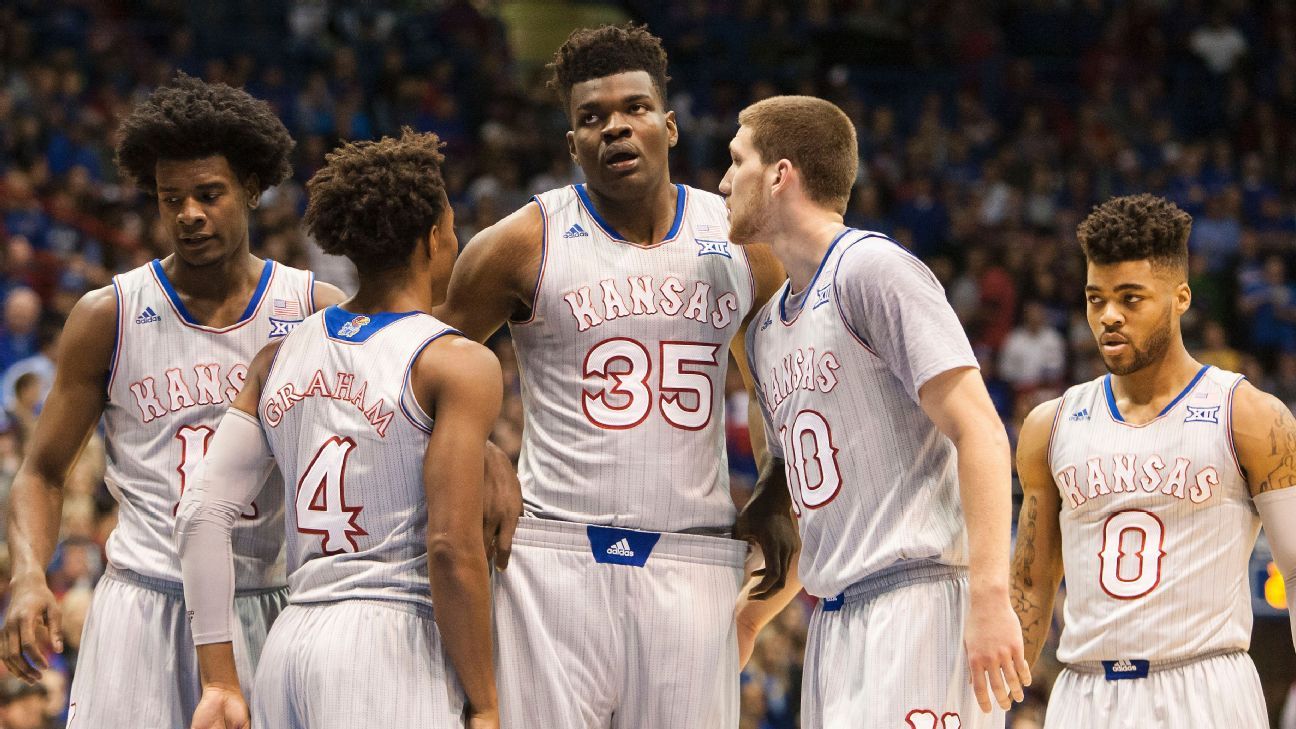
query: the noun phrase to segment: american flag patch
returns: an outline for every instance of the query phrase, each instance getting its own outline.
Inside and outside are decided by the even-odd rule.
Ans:
[[[284,319],[302,319],[302,310],[299,302],[294,300],[272,299],[272,307],[271,316],[275,318]]]
[[[695,229],[699,237],[712,238],[727,239],[728,235],[727,229],[721,226],[709,224],[698,224]]]

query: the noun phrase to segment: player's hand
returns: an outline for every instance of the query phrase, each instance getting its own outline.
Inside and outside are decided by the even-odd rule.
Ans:
[[[779,592],[785,585],[792,557],[799,549],[800,541],[797,527],[793,520],[788,501],[790,497],[786,489],[758,488],[738,517],[733,533],[735,539],[746,541],[760,548],[764,559],[764,567],[752,573],[763,578],[749,593],[750,599],[763,600]]]
[[[220,686],[205,686],[201,698],[193,717],[191,729],[250,729],[251,725],[249,709],[240,689]]]
[[[466,729],[499,729],[500,724],[497,710],[489,712],[470,712],[469,715]]]
[[[43,576],[29,580],[15,580],[11,585],[12,597],[5,620],[0,655],[11,673],[30,684],[37,683],[42,672],[50,667],[47,656],[51,653],[64,651],[61,633],[61,609]]]
[[[964,639],[970,666],[970,678],[976,698],[983,712],[990,713],[992,709],[990,693],[1002,709],[1007,710],[1014,701],[1021,702],[1024,697],[1023,686],[1030,686],[1032,679],[1029,666],[1025,660],[1021,625],[1007,597],[980,599],[974,596],[966,619]]]
[[[488,561],[500,570],[506,569],[511,553],[513,536],[523,508],[520,482],[511,460],[498,446],[488,442],[486,449],[486,460],[484,485],[485,495],[483,515],[484,519],[483,529]]]

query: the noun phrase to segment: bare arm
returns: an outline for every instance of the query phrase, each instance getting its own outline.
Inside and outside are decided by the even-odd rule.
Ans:
[[[502,380],[498,361],[487,348],[459,337],[447,337],[428,346],[416,365],[414,387],[426,412],[435,412],[435,423],[426,454],[423,470],[428,512],[427,534],[430,582],[436,618],[446,652],[465,691],[472,717],[492,718],[498,713],[494,679],[489,570],[482,544],[483,488],[487,441],[502,404]]]
[[[313,301],[313,310],[318,311],[333,305],[342,303],[347,297],[339,288],[330,283],[319,281],[315,281],[313,285],[312,295]]]
[[[1289,600],[1296,594],[1296,488],[1296,420],[1286,405],[1277,398],[1259,390],[1244,381],[1235,392],[1233,406],[1233,436],[1237,455],[1263,524],[1276,565],[1283,576]],[[1296,611],[1289,611],[1293,641],[1296,646]]]
[[[1017,535],[1012,567],[1011,599],[1022,627],[1026,660],[1032,667],[1039,659],[1050,628],[1054,603],[1063,574],[1063,564],[1059,518],[1061,503],[1048,463],[1048,447],[1054,419],[1061,402],[1056,399],[1037,406],[1027,417],[1018,440],[1017,469],[1023,492],[1023,500],[1018,519]]]
[[[543,218],[538,204],[530,203],[494,225],[478,233],[463,250],[456,262],[448,288],[447,300],[431,312],[438,318],[477,342],[484,342],[511,318],[521,318],[529,315],[540,273],[544,232]]]
[[[941,373],[923,384],[919,392],[920,406],[940,431],[951,439],[956,449],[959,487],[968,536],[970,604],[965,635],[974,688],[983,711],[991,710],[984,679],[988,671],[990,687],[1002,708],[1010,707],[1009,692],[1018,702],[1023,698],[1021,683],[1029,684],[1029,668],[1024,662],[1021,631],[1008,600],[1008,563],[1011,534],[1011,460],[1008,438],[977,369],[962,367]]]
[[[99,419],[105,406],[107,380],[116,341],[117,302],[111,285],[86,294],[72,310],[64,330],[61,356],[54,383],[37,422],[28,452],[14,479],[10,499],[8,531],[13,573],[11,584],[12,598],[5,620],[3,644],[0,648],[5,663],[14,674],[32,683],[48,665],[44,654],[62,650],[60,610],[46,583],[45,571],[57,545],[63,501],[63,483]]]

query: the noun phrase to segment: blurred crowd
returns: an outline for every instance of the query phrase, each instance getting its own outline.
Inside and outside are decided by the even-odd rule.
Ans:
[[[1082,310],[1083,267],[1073,230],[1093,204],[1113,195],[1149,191],[1169,197],[1193,216],[1191,275],[1194,304],[1184,328],[1191,349],[1205,362],[1247,374],[1257,385],[1296,405],[1296,146],[1296,4],[1255,0],[715,0],[692,2],[625,1],[616,6],[663,37],[670,55],[670,100],[682,134],[671,161],[675,180],[715,191],[728,163],[726,146],[744,104],[776,93],[810,93],[837,101],[857,124],[863,160],[847,223],[890,234],[932,265],[971,337],[997,406],[1011,434],[1032,405],[1102,371]],[[463,243],[540,191],[580,179],[565,150],[566,118],[543,86],[543,68],[514,56],[496,2],[460,0],[404,4],[392,11],[311,0],[233,0],[229,2],[13,0],[0,6],[0,496],[4,500],[53,373],[62,322],[81,293],[108,284],[112,274],[169,253],[153,200],[122,180],[112,161],[116,130],[132,105],[178,71],[246,88],[273,105],[297,140],[293,178],[265,197],[252,226],[254,252],[315,271],[346,289],[353,282],[346,263],[319,254],[300,229],[305,183],[337,142],[394,133],[404,125],[437,132],[448,144],[447,183]],[[0,680],[0,729],[60,727],[82,622],[103,563],[102,545],[113,524],[113,502],[103,483],[102,442],[94,438],[67,483],[62,541],[49,579],[63,601],[66,650],[41,688]],[[795,602],[762,636],[743,680],[743,729],[796,728],[808,600]],[[745,499],[754,477],[740,380],[729,378],[730,452],[736,502]],[[523,423],[516,362],[506,335],[495,340],[510,391],[495,439],[516,454]],[[1045,687],[1012,716],[1014,729],[1041,727]],[[8,583],[7,553],[0,549],[0,590]]]

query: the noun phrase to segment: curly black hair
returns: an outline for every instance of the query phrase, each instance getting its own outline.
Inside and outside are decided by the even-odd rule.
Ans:
[[[224,156],[242,183],[255,176],[262,192],[284,180],[292,173],[289,157],[295,144],[285,127],[268,104],[224,83],[208,83],[179,72],[172,82],[155,90],[148,99],[135,108],[122,126],[122,138],[117,148],[117,162],[122,171],[148,193],[156,193],[156,166],[159,159],[189,160],[220,155]]]
[[[362,141],[347,143],[326,155],[326,163],[308,182],[309,201],[303,221],[307,229],[326,253],[346,256],[363,272],[383,271],[405,265],[416,244],[439,222],[448,205],[441,168],[444,158],[440,150],[444,145],[435,133],[416,133],[405,126],[399,139],[385,137],[378,141]]]
[[[625,72],[642,70],[648,73],[662,99],[666,99],[667,73],[667,56],[660,39],[649,32],[645,26],[628,23],[620,26],[606,25],[596,28],[585,28],[574,30],[555,54],[553,60],[546,67],[552,72],[547,86],[557,92],[564,108],[569,106],[571,88],[577,83]]]
[[[1150,260],[1159,266],[1186,269],[1188,261],[1187,243],[1192,223],[1192,217],[1165,198],[1145,193],[1129,196],[1115,197],[1097,206],[1078,226],[1077,237],[1088,261],[1102,265],[1138,260]]]

